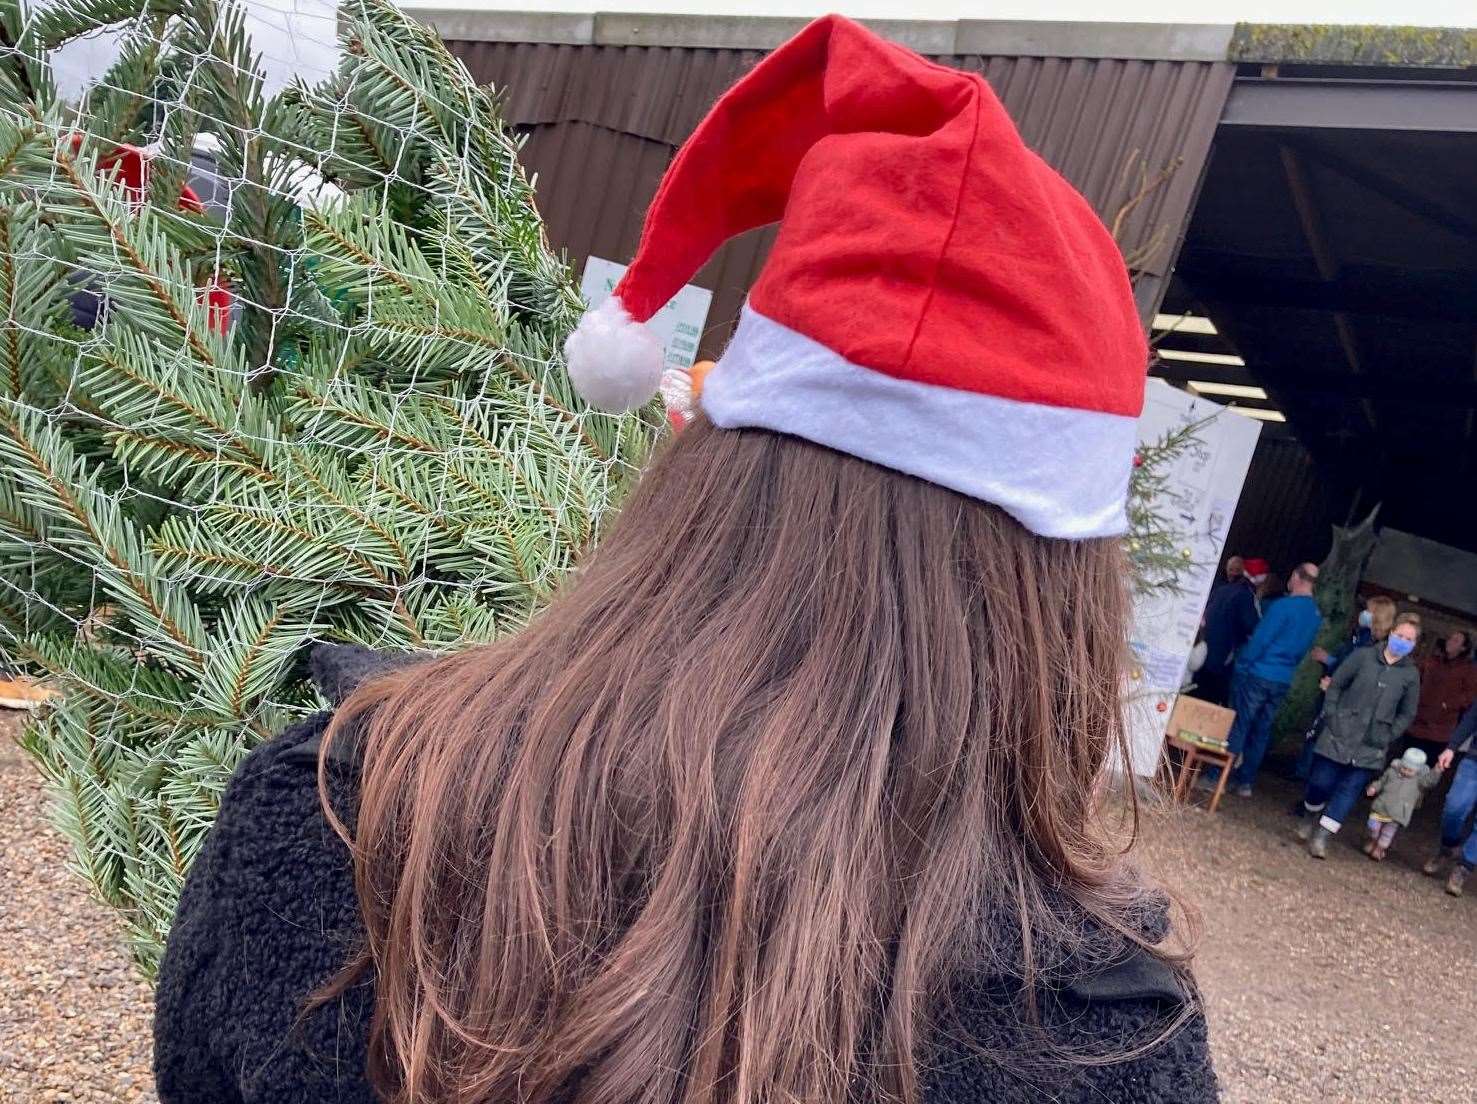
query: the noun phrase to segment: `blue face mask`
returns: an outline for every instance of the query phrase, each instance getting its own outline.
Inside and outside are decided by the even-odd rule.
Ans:
[[[1358,616],[1358,623],[1360,627],[1368,628],[1372,626],[1373,616],[1371,610],[1365,609],[1360,612]]]
[[[1409,655],[1415,647],[1415,642],[1399,636],[1391,635],[1387,642],[1387,649],[1391,655],[1399,658]]]

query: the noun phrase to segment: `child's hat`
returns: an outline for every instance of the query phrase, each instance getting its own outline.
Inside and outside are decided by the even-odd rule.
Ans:
[[[701,407],[719,427],[759,427],[792,434],[996,504],[1041,536],[1082,538],[1121,534],[1147,365],[1146,342],[1122,255],[1088,202],[1024,143],[983,77],[935,64],[836,15],[816,21],[763,60],[718,102],[679,152],[649,209],[638,252],[610,300],[586,315],[566,346],[570,379],[591,404],[609,410],[637,408],[660,389],[680,421],[696,398],[681,373],[663,380],[661,343],[645,326],[730,236],[780,220],[778,239],[747,301],[735,337],[701,389]]]
[[[1410,770],[1419,770],[1427,765],[1427,755],[1425,751],[1417,747],[1411,747],[1406,749],[1400,760],[1400,765]]]

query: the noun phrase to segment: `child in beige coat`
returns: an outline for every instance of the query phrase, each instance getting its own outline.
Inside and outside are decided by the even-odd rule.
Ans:
[[[1387,767],[1383,775],[1367,787],[1366,794],[1376,798],[1367,821],[1368,838],[1363,847],[1364,853],[1376,862],[1383,860],[1399,828],[1407,826],[1424,793],[1438,785],[1442,771],[1428,767],[1426,752],[1413,746]]]

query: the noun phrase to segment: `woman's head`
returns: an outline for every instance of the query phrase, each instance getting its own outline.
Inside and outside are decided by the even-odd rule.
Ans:
[[[1469,630],[1459,628],[1450,632],[1446,637],[1443,643],[1443,651],[1448,660],[1457,660],[1466,658],[1471,653],[1471,642]]]
[[[1393,655],[1400,657],[1408,655],[1414,650],[1420,634],[1420,616],[1414,613],[1402,613],[1397,617],[1386,642],[1386,649]]]
[[[1104,768],[1125,756],[1120,695],[1126,633],[1125,561],[1118,540],[1060,541],[1034,536],[996,508],[820,447],[763,431],[721,431],[698,421],[658,457],[600,547],[518,637],[429,663],[365,687],[338,713],[331,738],[359,741],[365,762],[354,842],[377,993],[374,1045],[379,1080],[397,1100],[490,1099],[549,1100],[578,1079],[581,1099],[614,1103],[916,1099],[921,1035],[952,972],[969,967],[1028,977],[1092,928],[1132,932],[1145,897],[1095,816]],[[1005,940],[979,938],[988,917],[1007,918]]]
[[[1388,636],[1395,620],[1397,608],[1393,600],[1383,595],[1376,595],[1366,599],[1365,608],[1370,614],[1370,631],[1373,638],[1383,640]]]

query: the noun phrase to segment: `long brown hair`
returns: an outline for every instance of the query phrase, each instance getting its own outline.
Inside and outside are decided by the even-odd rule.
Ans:
[[[1387,638],[1395,623],[1397,607],[1394,601],[1387,596],[1376,595],[1369,598],[1365,604],[1372,616],[1370,630],[1372,639],[1383,640]]]
[[[722,431],[698,421],[654,461],[608,535],[543,612],[516,637],[419,665],[362,687],[338,713],[328,741],[353,740],[363,764],[352,844],[376,993],[370,1072],[387,1099],[398,1102],[578,1101],[582,1104],[764,1104],[918,1100],[930,1026],[958,972],[983,969],[1019,979],[1027,1001],[1047,948],[1083,947],[1087,928],[1146,942],[1137,920],[1147,895],[1097,816],[1106,764],[1125,753],[1120,696],[1126,631],[1125,562],[1117,540],[1060,541],[1036,537],[994,507],[795,439],[760,431]],[[1003,915],[1011,938],[983,937]]]

